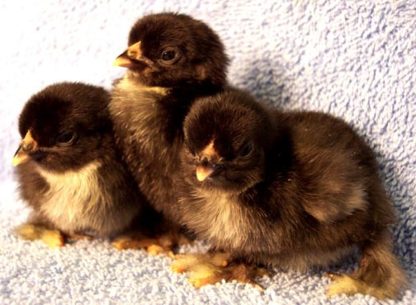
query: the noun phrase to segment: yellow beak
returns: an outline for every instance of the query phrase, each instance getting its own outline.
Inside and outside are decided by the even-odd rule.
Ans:
[[[214,168],[209,166],[197,166],[196,169],[196,176],[198,181],[202,182],[214,172]]]
[[[141,41],[138,42],[128,47],[128,49],[121,54],[114,60],[113,64],[114,66],[125,67],[127,68],[131,66],[132,62],[132,60],[139,60],[142,58],[141,45]]]
[[[29,158],[28,153],[29,152],[36,150],[38,146],[37,142],[34,140],[31,134],[31,133],[30,129],[26,134],[22,141],[13,158],[12,163],[13,166],[17,166],[28,161]]]
[[[209,144],[201,151],[201,155],[203,159],[210,160],[215,162],[219,160],[221,158],[220,157],[214,146],[214,140],[211,140]],[[215,169],[213,165],[211,164],[205,164],[203,165],[198,165],[196,168],[196,176],[198,181],[202,182],[212,174],[214,173]]]

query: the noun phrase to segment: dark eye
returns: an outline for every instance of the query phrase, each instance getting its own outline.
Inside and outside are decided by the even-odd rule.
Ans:
[[[172,50],[167,50],[169,51],[164,51],[162,54],[162,59],[165,61],[169,61],[175,58],[176,54],[176,52]]]
[[[74,142],[76,138],[76,133],[71,131],[67,131],[59,134],[56,140],[57,144],[61,146],[68,146],[74,143]]]
[[[179,57],[179,52],[177,48],[172,47],[168,47],[164,49],[161,54],[161,61],[166,64],[172,64],[177,61],[177,60]]]
[[[244,144],[240,150],[239,155],[240,153],[240,156],[244,157],[250,155],[253,150],[253,144],[252,142],[248,142]]]

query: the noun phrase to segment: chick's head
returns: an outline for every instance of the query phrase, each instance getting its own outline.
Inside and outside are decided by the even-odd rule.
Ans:
[[[183,161],[187,170],[188,177],[191,177],[192,182],[204,188],[215,188],[226,191],[241,192],[261,181],[264,173],[265,156],[272,131],[269,115],[261,105],[255,102],[253,98],[246,93],[239,91],[229,90],[225,92],[212,97],[200,99],[194,104],[185,120],[184,129],[186,149],[183,155]]]
[[[107,114],[108,94],[104,89],[93,86],[75,83],[63,83],[50,86],[31,97],[25,106],[19,117],[19,130],[22,140],[13,160],[15,166],[30,160],[47,170],[61,172],[67,170],[74,170],[100,157],[100,146],[104,138],[111,135],[111,123]]]
[[[143,84],[149,86],[171,87],[187,85],[196,85],[201,84],[217,86],[222,86],[226,80],[226,69],[228,61],[223,45],[216,33],[204,23],[187,15],[170,13],[160,13],[146,16],[138,20],[130,31],[127,50],[117,57],[114,65],[128,68],[137,79]]]

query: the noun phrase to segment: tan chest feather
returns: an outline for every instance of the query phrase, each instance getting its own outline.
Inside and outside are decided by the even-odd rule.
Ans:
[[[121,79],[117,85],[117,88],[125,92],[145,92],[149,93],[150,92],[158,94],[162,96],[166,95],[168,93],[168,89],[163,87],[151,86],[146,86],[132,80],[131,77],[130,78],[128,74],[126,76]]]
[[[125,142],[130,146],[139,143],[142,150],[152,152],[156,149],[160,150],[158,154],[163,156],[169,152],[163,147],[155,147],[155,143],[154,139],[164,140],[162,124],[155,124],[159,119],[160,112],[156,102],[168,93],[169,89],[161,87],[153,87],[145,86],[135,81],[129,76],[131,74],[126,74],[117,84],[114,89],[111,103],[110,104],[110,111],[115,120],[116,129],[120,129],[126,136],[123,137]]]
[[[49,184],[49,189],[45,195],[45,201],[41,207],[41,211],[44,215],[58,226],[61,230],[71,231],[95,227],[91,220],[92,216],[96,210],[100,208],[100,205],[105,204],[103,191],[100,187],[97,175],[97,170],[100,165],[98,162],[93,162],[76,171],[69,171],[58,174],[39,169],[39,172]]]
[[[204,201],[202,211],[196,219],[194,220],[197,227],[204,223],[205,227],[206,237],[212,240],[215,240],[217,244],[231,245],[234,247],[241,247],[247,240],[249,225],[249,221],[245,209],[231,196],[227,193],[219,192],[213,192],[197,191],[194,195]]]

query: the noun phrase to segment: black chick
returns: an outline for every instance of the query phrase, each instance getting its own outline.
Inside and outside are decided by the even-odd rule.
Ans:
[[[334,280],[326,293],[330,296],[341,293],[367,293],[379,298],[395,298],[405,283],[404,273],[392,252],[391,237],[388,229],[394,220],[392,205],[387,197],[377,173],[377,164],[373,153],[366,143],[343,121],[323,113],[313,112],[284,112],[268,109],[258,103],[247,93],[235,90],[229,90],[213,97],[200,99],[194,104],[185,120],[184,129],[186,148],[182,154],[183,170],[185,178],[183,197],[178,206],[181,210],[182,222],[196,233],[198,237],[208,240],[216,248],[248,262],[299,270],[304,270],[314,266],[326,266],[338,261],[356,247],[362,250],[361,264],[357,271],[350,275],[332,275]],[[182,268],[192,270],[192,265]]]
[[[212,94],[221,90],[226,82],[226,67],[228,61],[222,44],[217,34],[204,23],[182,14],[162,13],[146,16],[138,20],[130,32],[127,50],[116,59],[115,65],[129,68],[124,77],[115,84],[110,105],[110,111],[114,122],[116,138],[123,151],[124,157],[140,188],[146,197],[157,210],[162,212],[170,219],[178,219],[177,197],[174,185],[178,179],[179,161],[178,153],[183,141],[183,120],[195,98]]]
[[[109,93],[100,87],[78,83],[59,83],[48,87],[31,97],[25,106],[19,118],[19,131],[23,139],[20,146],[13,159],[20,187],[21,196],[33,210],[28,223],[16,229],[20,235],[28,239],[42,239],[51,246],[63,246],[65,235],[72,238],[84,234],[97,237],[111,237],[124,231],[133,225],[140,217],[157,219],[157,214],[150,209],[142,194],[138,190],[133,178],[121,160],[121,156],[115,147],[111,122],[108,111]],[[152,222],[147,220],[147,225]]]

